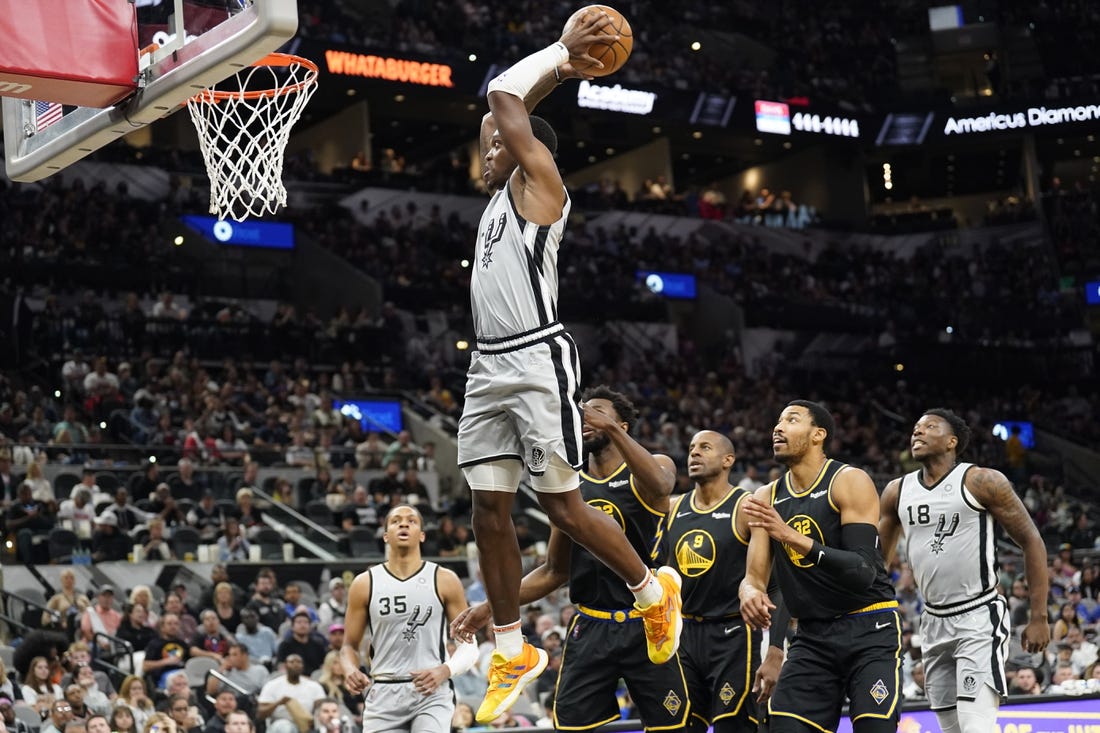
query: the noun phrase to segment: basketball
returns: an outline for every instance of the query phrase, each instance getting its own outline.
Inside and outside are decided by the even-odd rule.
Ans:
[[[592,76],[601,77],[609,75],[620,69],[630,56],[633,46],[633,39],[631,26],[624,16],[612,7],[604,5],[589,5],[578,10],[570,20],[579,16],[588,11],[604,12],[611,18],[611,23],[603,28],[601,32],[609,37],[608,42],[598,41],[590,46],[588,54],[603,63],[604,67],[600,68],[593,65],[582,68],[575,67],[577,71]],[[613,40],[616,35],[621,38]]]

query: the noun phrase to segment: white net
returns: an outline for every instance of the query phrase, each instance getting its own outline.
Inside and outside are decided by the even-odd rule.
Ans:
[[[316,88],[318,67],[308,60],[284,54],[272,54],[226,80],[226,90],[207,90],[189,100],[188,109],[198,133],[201,149],[210,181],[210,212],[222,220],[229,218],[238,221],[275,212],[287,203],[287,192],[282,181],[284,155],[290,132]]]

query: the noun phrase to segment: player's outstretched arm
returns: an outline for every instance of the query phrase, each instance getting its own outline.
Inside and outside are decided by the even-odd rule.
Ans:
[[[751,534],[746,562],[746,574],[739,587],[739,594],[742,616],[751,627],[760,629],[769,628],[771,621],[771,612],[776,608],[766,593],[772,567],[771,548],[771,537],[765,526],[753,520],[750,515]],[[753,496],[741,502],[746,512],[751,505],[763,505],[774,514],[774,510],[771,506],[771,496],[772,484],[768,484],[757,490]]]
[[[1049,591],[1049,580],[1045,545],[1031,517],[1009,481],[1000,471],[979,467],[969,469],[964,479],[967,489],[990,513],[995,520],[1002,525],[1009,536],[1023,551],[1030,609],[1029,622],[1022,633],[1021,641],[1025,650],[1032,653],[1043,651],[1049,643],[1050,635],[1046,602]]]
[[[344,644],[340,651],[340,657],[345,673],[345,688],[354,695],[361,694],[370,684],[370,680],[361,668],[360,652],[366,627],[371,588],[371,578],[369,572],[363,572],[355,578],[348,591],[347,609],[344,621],[345,631]]]
[[[883,492],[880,501],[880,514],[878,522],[878,530],[882,546],[882,553],[885,566],[889,568],[895,554],[898,542],[902,533],[902,526],[898,512],[901,479],[894,479],[889,482]]]

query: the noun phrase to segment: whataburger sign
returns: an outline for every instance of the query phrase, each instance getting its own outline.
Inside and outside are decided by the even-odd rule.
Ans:
[[[992,113],[978,117],[948,117],[944,126],[944,135],[979,133],[1017,129],[1022,129],[1081,122],[1100,121],[1100,105],[1092,104],[1076,106],[1052,108],[1042,107],[1031,107],[1024,111],[1008,113]]]

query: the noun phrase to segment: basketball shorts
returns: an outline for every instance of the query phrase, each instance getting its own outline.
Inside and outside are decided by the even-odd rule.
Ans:
[[[365,693],[365,705],[363,715],[363,733],[449,733],[455,708],[454,691],[449,683],[441,686],[427,696],[417,691],[412,681],[388,682],[376,681]]]
[[[687,688],[679,657],[665,663],[657,666],[648,659],[643,623],[636,611],[597,611],[590,609],[575,614],[567,634],[555,696],[554,714],[555,728],[559,730],[589,730],[620,719],[620,708],[616,695],[619,680],[624,679],[643,726],[648,731],[680,729],[688,722],[690,710]],[[606,614],[607,618],[596,618],[589,614]]]
[[[958,699],[973,700],[983,684],[989,686],[1003,698],[1008,694],[1005,669],[1010,633],[1009,613],[1006,601],[999,595],[991,601],[975,608],[955,615],[941,616],[924,611],[921,621],[921,647],[925,673],[927,698],[933,710],[954,708]]]
[[[685,619],[681,638],[680,655],[692,708],[692,716],[714,726],[716,730],[755,733],[758,719],[755,700],[751,690],[760,657],[761,632],[749,629],[741,619],[732,619],[725,623],[715,621],[699,622]]]
[[[471,356],[465,391],[465,401],[458,432],[458,466],[464,467],[499,459],[517,459],[523,461],[532,475],[542,475],[552,455],[557,454],[570,466],[578,468],[582,465],[581,442],[582,417],[579,406],[580,365],[576,345],[560,324],[556,324],[506,340],[478,341],[478,349]]]
[[[839,722],[845,697],[849,699],[849,716],[865,730],[895,731],[899,720],[901,698],[900,691],[901,622],[895,606],[888,609],[824,620],[800,619],[774,692],[769,704],[771,733],[804,733],[806,729],[835,731]]]

